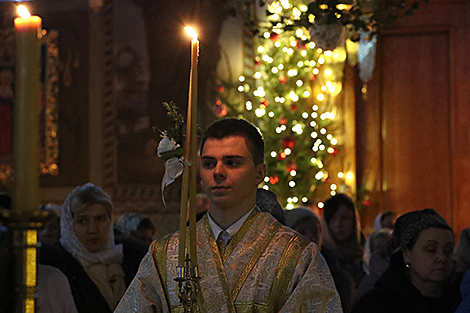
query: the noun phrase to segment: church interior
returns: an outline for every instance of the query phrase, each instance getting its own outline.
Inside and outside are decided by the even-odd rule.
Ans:
[[[115,219],[126,213],[133,212],[150,216],[155,225],[155,239],[176,230],[178,226],[181,178],[163,190],[161,186],[165,168],[164,162],[156,153],[162,133],[172,123],[162,102],[174,102],[185,118],[188,101],[191,44],[182,27],[192,25],[199,31],[200,44],[197,81],[198,125],[202,129],[218,118],[229,116],[251,118],[267,138],[266,157],[273,166],[273,174],[266,178],[265,186],[276,192],[283,207],[306,206],[321,213],[321,203],[333,193],[346,193],[356,200],[364,233],[371,233],[374,219],[380,212],[391,211],[401,214],[418,209],[433,208],[446,219],[457,235],[470,225],[470,151],[469,60],[466,54],[470,47],[469,1],[434,0],[419,3],[411,14],[401,14],[391,26],[377,27],[365,39],[357,34],[353,37],[342,28],[333,48],[314,48],[316,62],[306,57],[301,66],[310,72],[308,78],[296,84],[288,73],[283,78],[265,67],[277,57],[267,53],[285,33],[266,30],[266,20],[277,13],[266,14],[267,5],[275,6],[277,1],[269,1],[264,6],[256,1],[230,1],[68,0],[23,1],[32,14],[42,17],[43,38],[41,50],[41,102],[39,146],[40,171],[38,197],[40,205],[61,205],[73,187],[91,182],[107,191],[113,200]],[[15,65],[14,24],[17,2],[2,1],[0,59],[2,106],[12,108],[17,91],[11,77]],[[12,194],[14,186],[15,159],[12,150],[15,135],[11,121],[2,113],[2,150],[0,154],[0,188],[3,193]],[[302,126],[307,133],[308,123],[301,119],[304,112],[312,121],[316,110],[327,114],[320,120],[331,119],[324,128],[331,132],[327,146],[315,145],[317,135],[300,136]],[[300,177],[295,184],[306,187],[304,194],[287,195],[290,187],[276,187],[295,173]],[[308,103],[309,111],[303,112],[295,103],[296,89],[310,91],[299,96]],[[312,40],[291,35],[295,43],[293,49],[307,49]],[[275,99],[274,89],[290,85],[293,95]],[[293,128],[289,136],[274,136],[284,125]],[[309,171],[301,158],[316,164],[315,172]],[[298,158],[285,163],[286,149]],[[298,146],[315,153],[294,152]],[[282,150],[270,147],[282,141]],[[268,83],[274,74],[278,84]],[[331,71],[335,77],[325,81]],[[329,63],[332,70],[324,72]]]

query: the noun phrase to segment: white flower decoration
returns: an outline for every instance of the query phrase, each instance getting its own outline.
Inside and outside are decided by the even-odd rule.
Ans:
[[[158,146],[157,151],[158,156],[161,157],[163,152],[164,153],[170,151],[172,151],[177,149],[181,146],[172,139],[167,136],[167,132],[166,131],[163,133],[163,137]]]

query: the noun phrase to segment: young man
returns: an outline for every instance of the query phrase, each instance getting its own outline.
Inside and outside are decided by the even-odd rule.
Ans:
[[[201,183],[210,200],[209,212],[197,223],[197,251],[200,275],[197,312],[342,312],[340,300],[328,268],[316,245],[280,223],[268,213],[261,213],[255,204],[257,187],[264,179],[266,172],[264,161],[264,142],[258,130],[244,119],[225,119],[214,122],[203,136],[200,149],[201,159]],[[178,286],[175,280],[177,266],[178,232],[152,243],[149,253],[144,259],[139,271],[115,312],[184,312],[178,297]],[[228,242],[218,248],[219,236]]]

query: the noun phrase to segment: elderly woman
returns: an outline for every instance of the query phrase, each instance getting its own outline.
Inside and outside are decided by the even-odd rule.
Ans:
[[[448,313],[454,312],[461,301],[458,280],[453,277],[453,260],[454,238],[452,230],[441,216],[432,209],[427,209],[419,211],[414,211],[403,215],[397,219],[397,225],[401,225],[400,245],[397,251],[392,255],[389,267],[378,280],[373,289],[361,297],[353,309],[352,313],[366,313],[370,312],[393,313],[397,312],[404,313],[427,313],[431,312]]]
[[[116,307],[135,273],[125,272],[128,267],[122,251],[122,245],[115,245],[112,224],[112,213],[113,207],[109,195],[100,188],[90,183],[76,188],[71,192],[64,203],[61,219],[61,234],[60,243],[53,245],[44,245],[40,250],[40,262],[60,269],[68,278],[75,304],[79,313],[106,312],[112,312]]]

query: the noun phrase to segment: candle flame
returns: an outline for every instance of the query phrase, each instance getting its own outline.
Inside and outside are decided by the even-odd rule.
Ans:
[[[189,27],[185,27],[185,29],[188,34],[192,39],[197,40],[197,36],[198,36],[196,31],[193,28]]]
[[[30,17],[31,15],[27,8],[23,5],[19,5],[17,8],[17,11],[20,16],[25,19]]]

